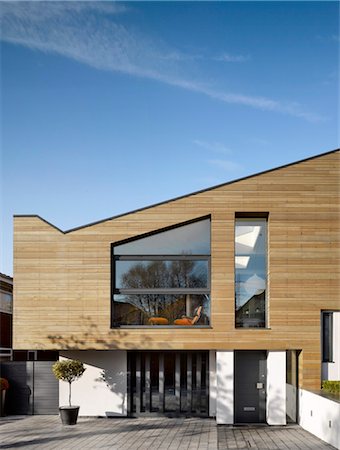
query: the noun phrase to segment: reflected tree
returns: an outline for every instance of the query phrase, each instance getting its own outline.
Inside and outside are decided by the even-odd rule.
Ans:
[[[173,294],[169,293],[153,293],[154,289],[164,290],[171,289],[206,288],[207,284],[207,271],[205,266],[194,260],[182,259],[184,260],[164,261],[152,261],[148,263],[142,262],[134,264],[122,277],[122,289],[132,289],[143,290],[150,289],[150,292],[141,292],[134,294],[125,294],[126,300],[144,313],[149,317],[154,316],[158,316],[161,312],[168,308],[173,301]]]

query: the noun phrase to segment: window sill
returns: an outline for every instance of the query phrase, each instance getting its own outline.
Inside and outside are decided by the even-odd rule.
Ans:
[[[271,328],[269,327],[237,327],[233,328],[236,330],[249,331],[254,331],[267,330],[271,330]]]
[[[212,329],[212,326],[208,325],[195,325],[191,326],[181,325],[121,325],[119,326],[111,327],[111,329],[149,329],[155,329],[153,330],[160,329],[192,329],[190,330],[199,329]]]

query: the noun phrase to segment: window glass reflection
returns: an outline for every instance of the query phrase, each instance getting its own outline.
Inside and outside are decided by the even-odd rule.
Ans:
[[[267,259],[266,254],[267,250],[266,227],[267,223],[266,219],[236,219],[235,232],[235,298],[236,320],[236,327],[266,327],[266,297],[267,275]]]
[[[116,255],[178,255],[185,254],[210,255],[210,219],[206,219],[186,225],[129,242],[115,247],[114,251]]]
[[[174,260],[170,261],[164,260],[154,260],[156,261],[142,260],[137,261],[129,260],[118,260],[115,267],[116,273],[116,289],[145,289],[149,288],[153,289],[162,288],[206,288],[208,280],[208,260]]]
[[[146,294],[118,294],[114,295],[114,318],[117,325],[147,325],[151,326],[168,325],[183,325],[188,326],[205,325],[209,325],[210,309],[210,297],[206,294],[183,294],[177,295],[144,293]]]

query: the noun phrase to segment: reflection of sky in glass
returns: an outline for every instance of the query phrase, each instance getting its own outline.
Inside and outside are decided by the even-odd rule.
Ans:
[[[195,254],[210,255],[210,219],[200,221],[179,227],[147,237],[114,247],[114,255],[170,255]]]
[[[183,287],[207,287],[208,271],[208,260],[189,260],[193,265],[192,270],[187,275],[187,283],[176,284],[175,286],[167,284],[169,278],[163,277],[165,281],[158,279],[152,280],[149,276],[149,285],[143,287],[162,287],[166,288]],[[116,261],[115,267],[116,277],[116,282],[115,287],[119,289],[127,286],[123,286],[123,276],[128,273],[131,269],[141,266],[145,272],[152,265],[157,264],[156,261],[141,260],[139,261],[126,261]],[[166,266],[167,273],[171,274],[171,266],[174,262],[176,264],[187,263],[184,261],[169,261],[163,260],[157,263]],[[200,281],[199,286],[195,285],[194,280],[197,279]],[[155,286],[149,286],[153,280],[154,282]]]
[[[265,219],[249,220],[240,219],[236,221],[235,234],[235,264],[236,298],[236,307],[238,308],[246,303],[250,298],[263,292],[266,288],[266,221]]]

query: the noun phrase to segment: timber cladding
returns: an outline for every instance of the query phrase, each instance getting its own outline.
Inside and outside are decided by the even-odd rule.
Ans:
[[[338,150],[297,163],[117,217],[66,232],[60,230],[36,216],[15,216],[14,224],[14,349],[179,349],[202,350],[255,349],[274,350],[303,349],[303,383],[305,387],[318,388],[320,383],[320,311],[324,309],[339,309],[339,220],[340,208],[339,195],[340,153]],[[211,329],[171,329],[110,329],[111,259],[111,244],[129,238],[202,217],[211,215]],[[235,329],[234,304],[234,236],[235,212],[268,212],[268,277],[269,329]]]

